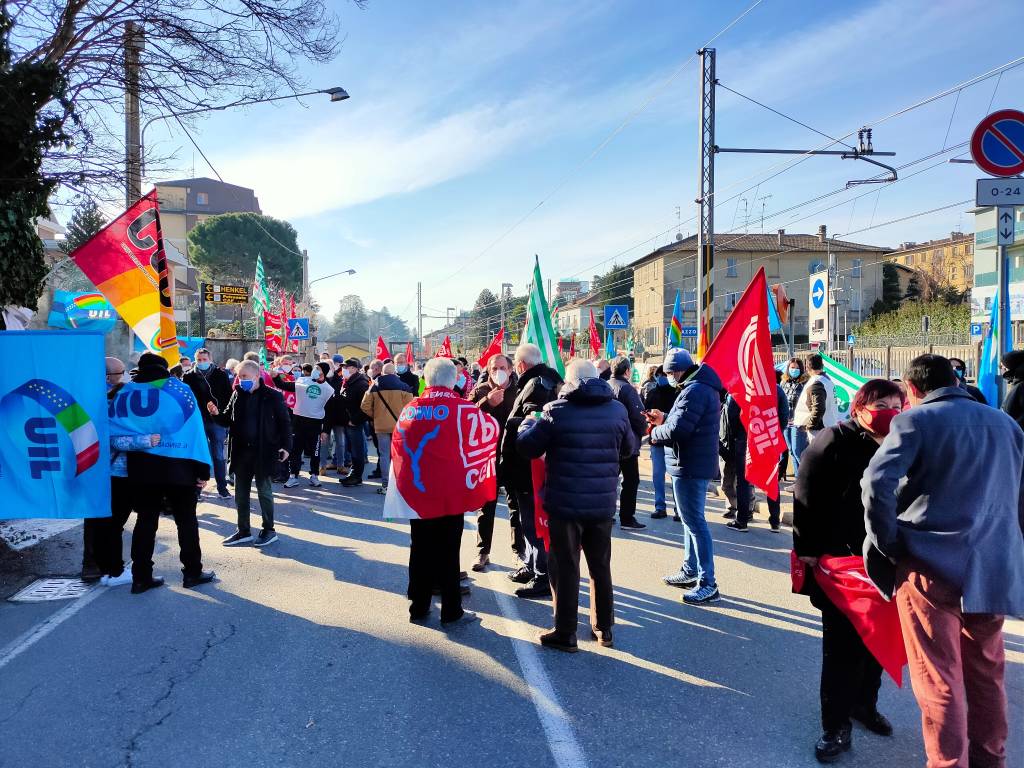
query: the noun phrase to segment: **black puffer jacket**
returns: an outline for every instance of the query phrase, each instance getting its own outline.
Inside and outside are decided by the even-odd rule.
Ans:
[[[547,474],[542,496],[545,510],[553,517],[595,521],[615,518],[618,495],[619,460],[635,455],[637,441],[623,404],[616,400],[608,383],[600,379],[584,379],[578,388],[545,407],[543,419],[528,421],[521,426],[517,436],[517,449],[526,457],[535,458],[545,455]]]
[[[629,421],[635,436],[634,455],[639,455],[641,439],[647,431],[647,422],[643,414],[644,407],[639,395],[631,382],[623,378],[612,377],[609,382],[615,397],[626,408]]]
[[[542,363],[534,366],[523,373],[518,382],[518,389],[511,412],[506,422],[506,428],[500,448],[499,460],[503,479],[518,491],[532,491],[532,481],[528,459],[520,455],[516,448],[516,435],[520,424],[525,417],[537,411],[556,399],[563,383],[563,378],[555,370]]]

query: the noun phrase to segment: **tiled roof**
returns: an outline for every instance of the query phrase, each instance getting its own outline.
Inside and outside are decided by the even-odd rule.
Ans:
[[[763,252],[784,254],[788,252],[849,252],[888,253],[890,248],[855,243],[839,240],[829,240],[822,242],[817,234],[782,234],[780,246],[778,233],[752,234],[723,234],[714,234],[714,242],[716,253],[727,252]],[[634,267],[665,254],[677,252],[695,252],[697,244],[697,236],[691,236],[683,240],[672,243],[647,254],[627,266]]]

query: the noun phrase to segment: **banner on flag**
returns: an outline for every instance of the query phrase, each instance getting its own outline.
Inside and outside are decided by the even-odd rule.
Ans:
[[[498,332],[492,341],[484,351],[476,363],[484,370],[492,357],[501,353],[504,336],[504,328],[498,330]]]
[[[188,337],[180,336],[177,338],[179,350],[179,355],[194,359],[196,351],[205,345],[206,338],[201,336],[196,336]],[[133,345],[133,349],[137,352],[141,353],[148,350],[136,335]]]
[[[824,370],[833,384],[835,398],[840,415],[844,418],[849,418],[852,401],[857,392],[868,380],[847,368],[823,352],[818,352],[824,362]]]
[[[444,341],[435,355],[435,357],[440,357],[453,358],[450,337],[446,335]]]
[[[600,338],[598,334],[594,317],[593,310],[590,310],[589,327],[589,344],[591,352],[591,358],[597,360],[600,356]]]
[[[543,504],[543,491],[546,479],[546,470],[545,457],[530,460],[533,490],[535,525],[537,536],[543,544],[546,552],[550,550],[550,538],[549,519]]]
[[[535,256],[535,265],[533,275],[533,282],[530,293],[527,311],[528,322],[526,332],[526,341],[540,347],[542,359],[544,363],[564,377],[565,373],[564,362],[558,353],[555,334],[548,305],[543,288],[543,282],[539,265],[539,257]]]
[[[703,359],[719,376],[724,386],[740,406],[741,421],[747,433],[746,478],[763,490],[773,499],[778,498],[778,465],[780,456],[786,450],[779,418],[770,332],[768,326],[765,272],[761,266],[739,300]]]
[[[273,352],[278,353],[282,352],[283,325],[281,315],[267,311],[263,314],[265,338],[265,344],[266,348]]]
[[[376,344],[375,355],[375,359],[382,361],[391,357],[390,351],[386,343],[381,335],[379,335]]]
[[[0,518],[54,518],[68,519],[110,516],[110,467],[106,393],[103,375],[104,339],[100,333],[57,331],[13,331],[0,333],[0,355],[19,364],[0,368],[0,494],[4,500]],[[55,373],[67,373],[58,384],[51,380]]]
[[[163,245],[156,190],[154,189],[71,253],[70,257],[145,344],[148,350],[162,355],[172,367],[179,361],[169,273]]]
[[[67,330],[94,331],[105,333],[112,329],[116,323],[117,316],[111,304],[106,301],[100,293],[78,293],[59,290],[55,290],[50,312],[48,316],[48,325],[52,328]]]

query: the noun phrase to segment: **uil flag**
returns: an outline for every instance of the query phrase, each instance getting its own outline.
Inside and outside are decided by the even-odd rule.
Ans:
[[[670,322],[668,337],[669,348],[683,348],[682,327],[681,298],[680,290],[677,290],[675,298],[672,316]]]
[[[481,368],[485,368],[488,362],[492,357],[501,353],[502,346],[504,335],[504,330],[502,327],[477,362]]]
[[[597,332],[593,311],[591,308],[590,312],[589,331],[589,343],[592,359],[597,359],[600,355],[600,338]]]
[[[724,386],[740,406],[741,420],[748,436],[745,477],[751,482],[766,491],[770,498],[778,498],[778,464],[785,447],[778,411],[771,341],[768,320],[765,272],[762,266],[741,297],[702,360],[719,375]]]
[[[575,356],[576,352],[575,345],[576,334],[574,331],[571,337],[570,344],[568,353],[568,357],[571,361]]]
[[[406,346],[406,350],[405,352],[407,364],[411,366],[414,358],[413,353],[413,346],[411,341],[409,341]]]
[[[441,357],[452,358],[453,356],[451,346],[450,337],[446,335],[445,339],[435,355],[435,357]]]
[[[539,257],[535,257],[535,265],[533,275],[533,282],[529,298],[527,313],[528,320],[526,330],[526,339],[540,348],[543,362],[563,376],[565,373],[564,364],[557,350],[556,337],[554,331],[549,308],[543,289],[543,282],[539,266]]]
[[[382,361],[391,357],[390,350],[380,334],[377,340],[375,352],[375,358]]]
[[[179,361],[169,272],[164,251],[156,190],[152,190],[72,253],[70,257],[138,336],[149,350],[161,355],[173,366]]]

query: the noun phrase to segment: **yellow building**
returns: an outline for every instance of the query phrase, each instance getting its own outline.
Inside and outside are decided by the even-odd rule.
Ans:
[[[249,212],[262,213],[257,197],[252,189],[225,183],[212,179],[202,177],[163,182],[156,184],[160,208],[161,226],[165,242],[169,242],[188,258],[187,234],[200,222],[211,216],[227,213]]]
[[[969,291],[974,286],[974,237],[960,232],[952,232],[948,238],[920,243],[909,242],[901,244],[900,248],[887,255],[893,262],[913,269],[937,284],[950,286],[961,292]]]

